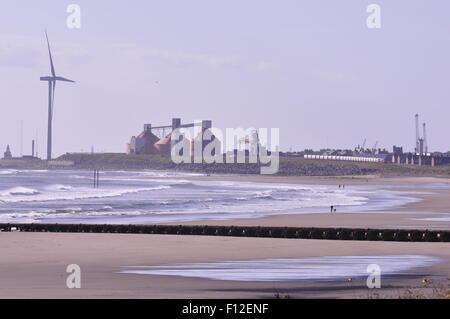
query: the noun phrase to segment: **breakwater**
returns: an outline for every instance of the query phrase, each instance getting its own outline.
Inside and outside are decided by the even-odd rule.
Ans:
[[[0,231],[5,232],[44,232],[67,233],[104,233],[127,234],[151,234],[174,235],[219,236],[242,237],[278,238],[295,239],[343,240],[374,241],[426,242],[450,242],[450,231],[444,230],[422,230],[388,229],[367,229],[345,228],[308,228],[286,227],[255,227],[233,226],[217,226],[159,225],[109,225],[69,224],[0,224]]]

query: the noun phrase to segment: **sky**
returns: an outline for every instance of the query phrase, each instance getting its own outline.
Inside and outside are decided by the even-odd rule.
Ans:
[[[450,2],[446,0],[378,0],[215,0],[139,0],[127,1],[105,0],[37,0],[1,0],[0,8],[0,152],[9,144],[14,156],[31,154],[31,140],[37,138],[39,155],[44,155],[46,147],[47,105],[47,83],[39,81],[39,77],[49,75],[50,69],[44,31],[48,30],[57,74],[75,80],[76,84],[58,83],[55,96],[53,156],[69,152],[90,152],[92,145],[97,152],[123,152],[131,136],[139,134],[145,122],[155,125],[170,124],[172,117],[180,117],[184,123],[209,118],[217,128],[280,128],[280,150],[314,148],[353,148],[367,139],[367,148],[379,141],[379,146],[389,149],[398,144],[411,152],[415,145],[414,115],[418,113],[427,125],[430,151],[450,151],[449,127],[450,105],[449,73],[450,69]],[[367,6],[374,3],[381,7],[381,29],[367,28]],[[67,8],[72,3],[81,7],[81,29],[67,28]]]

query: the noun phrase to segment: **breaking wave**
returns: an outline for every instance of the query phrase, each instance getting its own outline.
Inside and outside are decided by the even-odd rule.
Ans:
[[[157,187],[138,188],[134,189],[110,190],[95,190],[88,188],[69,189],[71,192],[55,193],[42,193],[34,189],[31,189],[19,187],[12,189],[0,194],[0,201],[6,203],[31,202],[40,202],[62,200],[77,200],[101,198],[119,197],[128,194],[150,191],[162,190],[172,188],[169,186],[155,186]],[[13,197],[10,195],[16,195]],[[35,195],[37,196],[30,196]]]
[[[18,173],[20,171],[13,169],[8,169],[6,170],[0,170],[0,175],[14,175]]]
[[[55,190],[60,191],[69,190],[73,189],[73,187],[69,185],[55,184],[56,185],[51,185],[45,188],[48,190],[53,191]]]
[[[1,192],[0,191],[0,196],[30,196],[40,194],[40,193],[38,190],[30,188],[22,187],[15,187],[8,190]]]

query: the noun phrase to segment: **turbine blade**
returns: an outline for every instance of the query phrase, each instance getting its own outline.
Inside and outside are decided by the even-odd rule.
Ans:
[[[53,77],[57,76],[56,75],[54,66],[51,52],[49,41],[47,33],[47,31],[45,31],[45,33],[47,41],[49,55],[51,67],[51,72]]]
[[[57,81],[62,81],[66,82],[75,83],[75,81],[62,77],[57,76],[53,78]]]

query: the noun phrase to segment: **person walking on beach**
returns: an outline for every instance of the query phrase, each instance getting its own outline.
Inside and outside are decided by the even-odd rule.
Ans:
[[[333,205],[332,205],[330,206],[331,212],[332,214],[333,212],[334,210],[335,212],[334,207]]]

